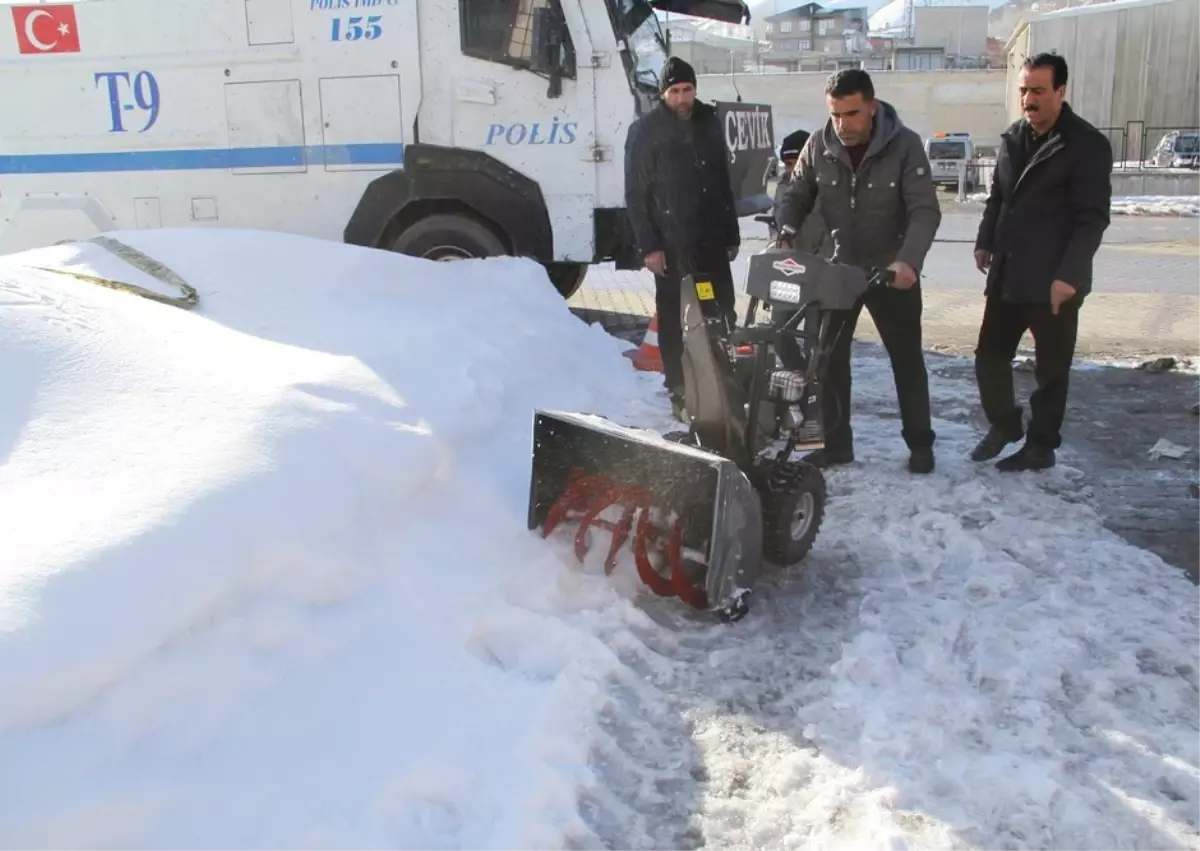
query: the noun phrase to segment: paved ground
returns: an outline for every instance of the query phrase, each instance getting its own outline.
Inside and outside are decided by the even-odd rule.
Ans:
[[[1071,404],[1065,435],[1080,466],[1088,467],[1087,492],[1080,495],[1095,505],[1112,530],[1185,570],[1195,583],[1200,561],[1200,502],[1191,490],[1196,482],[1200,419],[1191,412],[1200,397],[1196,376],[1177,372],[1159,373],[1116,366],[1076,370],[1072,377]],[[1085,305],[1080,332],[1080,358],[1138,360],[1157,355],[1200,357],[1200,222],[1196,219],[1115,217],[1097,260],[1097,291]],[[982,308],[982,277],[973,267],[971,252],[979,207],[945,204],[943,226],[927,264],[925,288],[925,336],[933,374],[970,378],[972,367],[969,359]],[[632,342],[640,342],[653,310],[653,285],[648,273],[621,273],[596,267],[571,303],[578,316]],[[1151,459],[1147,452],[1161,437],[1190,449],[1183,459]],[[745,228],[743,259],[735,268],[735,281],[745,277],[744,255],[763,247],[752,224]],[[865,312],[857,335],[867,346],[878,339]],[[1033,388],[1033,375],[1018,371],[1018,391],[1025,400]],[[981,424],[979,411],[961,415]],[[742,296],[740,315],[744,315],[746,299]],[[957,412],[939,412],[953,419]]]
[[[1166,561],[1183,569],[1195,583],[1200,569],[1200,501],[1192,493],[1200,455],[1200,420],[1191,410],[1200,398],[1197,376],[1178,372],[1154,372],[1123,367],[1097,367],[1073,372],[1068,417],[1064,427],[1064,440],[1073,456],[1071,463],[1086,472],[1080,499],[1093,505],[1105,520],[1105,525],[1132,543],[1155,552]],[[932,354],[928,363],[932,374],[972,379],[973,363],[961,357]],[[1151,458],[1148,451],[1162,438],[1189,450],[1182,459]],[[1024,406],[1036,385],[1031,371],[1017,370],[1017,393]],[[939,416],[975,423],[982,431],[987,424],[977,409],[965,417],[939,412]]]
[[[1160,355],[1200,357],[1200,220],[1192,218],[1115,217],[1097,258],[1094,291],[1085,304],[1081,318],[1078,351],[1080,358],[1137,359]],[[949,203],[944,205],[943,224],[924,268],[924,331],[927,347],[933,351],[968,355],[973,350],[983,306],[983,277],[973,265],[973,244],[980,206]],[[630,339],[642,334],[654,310],[652,279],[648,272],[616,272],[605,266],[594,267],[580,292],[570,302],[580,315]],[[746,256],[765,247],[765,228],[752,222],[743,224],[743,250],[733,272],[740,289],[745,273]],[[873,324],[865,313],[858,328],[861,339],[878,340]],[[739,313],[744,316],[747,300],[744,295],[739,298]],[[1032,341],[1028,334],[1022,344],[1031,351]]]

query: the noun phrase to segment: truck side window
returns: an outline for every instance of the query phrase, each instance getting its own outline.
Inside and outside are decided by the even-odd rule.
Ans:
[[[461,48],[464,55],[528,69],[534,45],[534,10],[547,7],[558,0],[459,0],[459,11],[461,26]],[[568,31],[564,28],[562,34],[565,57],[564,77],[575,79],[574,51]]]

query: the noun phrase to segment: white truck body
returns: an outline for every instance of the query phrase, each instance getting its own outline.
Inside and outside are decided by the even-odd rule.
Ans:
[[[0,2],[0,254],[116,229],[206,226],[270,229],[433,256],[400,237],[416,222],[441,213],[480,221],[511,252],[572,271],[616,257],[633,267],[622,232],[624,195],[623,144],[628,127],[655,98],[656,74],[666,57],[661,31],[647,0],[96,0],[19,4]],[[732,161],[741,153],[765,164],[774,151],[770,131],[761,132],[763,107],[725,108]],[[693,13],[731,19],[744,11],[740,0],[695,0]],[[743,171],[743,215],[769,208],[763,176],[760,199]],[[562,76],[545,71],[548,55],[566,61]],[[545,48],[547,31],[559,32],[565,46]]]

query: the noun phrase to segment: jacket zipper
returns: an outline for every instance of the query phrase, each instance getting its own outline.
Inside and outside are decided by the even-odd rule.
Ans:
[[[1013,187],[1014,196],[1022,181],[1034,166],[1046,161],[1063,148],[1064,144],[1060,135],[1056,131],[1053,136],[1047,139],[1043,146],[1032,156],[1023,169]]]

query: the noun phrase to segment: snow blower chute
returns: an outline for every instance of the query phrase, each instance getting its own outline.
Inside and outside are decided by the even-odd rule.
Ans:
[[[528,526],[547,536],[568,525],[574,526],[575,554],[581,562],[587,554],[593,529],[611,532],[604,571],[611,574],[619,551],[630,536],[639,578],[654,592],[736,621],[748,611],[747,595],[759,577],[763,560],[782,566],[794,565],[808,554],[824,516],[825,482],[821,469],[791,456],[797,451],[823,447],[820,388],[829,351],[832,311],[848,309],[871,287],[888,285],[891,273],[855,267],[775,246],[750,257],[746,289],[752,301],[745,328],[731,331],[718,308],[711,283],[700,276],[684,277],[682,288],[685,394],[690,430],[663,436],[586,414],[539,410],[534,413],[533,457]],[[755,315],[760,301],[775,310],[796,311],[786,323],[757,325]],[[775,351],[786,336],[802,361],[789,369],[781,367]],[[739,380],[738,361],[752,351],[753,365],[747,380]]]

